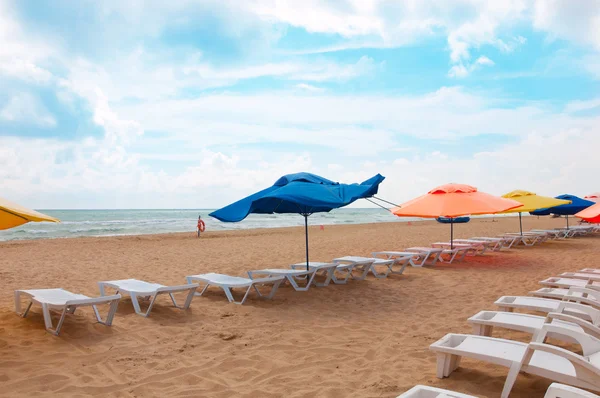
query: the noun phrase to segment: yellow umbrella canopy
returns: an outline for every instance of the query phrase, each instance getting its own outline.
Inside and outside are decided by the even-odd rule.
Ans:
[[[505,211],[500,213],[512,213],[519,212],[520,232],[522,236],[522,223],[521,212],[531,212],[539,209],[548,208],[565,204],[570,204],[572,201],[538,195],[532,192],[521,190],[516,190],[501,196],[503,197],[514,200],[523,204],[523,206]]]
[[[503,197],[517,201],[523,204],[524,206],[502,212],[503,213],[526,212],[531,212],[539,209],[548,208],[571,203],[569,200],[564,200],[538,195],[534,193],[522,190],[516,190],[501,196]]]
[[[28,209],[10,201],[0,198],[0,230],[3,230],[11,228],[30,222],[39,222],[43,221],[54,222],[60,222],[60,220],[41,213],[34,210]]]

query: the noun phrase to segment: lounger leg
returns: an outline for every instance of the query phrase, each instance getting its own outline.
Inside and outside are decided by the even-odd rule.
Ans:
[[[485,325],[473,324],[472,329],[473,327],[473,334],[475,335],[486,336],[490,337],[492,335],[493,327],[494,326],[489,325]]]
[[[378,273],[374,264],[371,265],[370,270],[375,278],[380,279],[388,278],[387,277],[393,264],[392,262],[392,265],[387,266],[385,271],[381,273]]]
[[[235,300],[232,293],[230,288],[226,286],[221,286],[221,287],[225,294],[229,302],[231,302],[235,303]]]
[[[272,299],[274,295],[283,281],[283,279],[275,282],[272,287],[271,291],[267,297],[265,298],[269,299]]]
[[[112,324],[113,319],[116,313],[119,302],[119,300],[114,300],[110,302],[109,310],[108,313],[106,317],[106,321],[103,321],[100,315],[96,305],[92,306],[94,312],[98,323],[108,326],[111,326]]]
[[[138,299],[135,293],[130,293],[132,304],[136,313],[143,316],[148,316],[142,312],[140,307],[139,304]]]
[[[23,312],[22,317],[25,318],[27,316],[30,309],[32,307],[33,301],[30,301],[25,311]]]
[[[514,362],[511,366],[507,377],[501,394],[501,398],[508,398],[519,373],[521,368],[521,362]]]
[[[159,291],[151,296],[150,302],[147,311],[144,313],[139,313],[145,317],[148,317],[159,293]],[[170,292],[169,294],[171,297],[172,301],[173,301],[175,300],[174,299]],[[176,303],[174,302],[175,307],[176,305]],[[139,305],[138,303],[138,307],[139,309]]]
[[[394,271],[393,267],[401,264],[394,262],[390,267],[390,272],[388,273],[395,274],[402,274],[404,271],[406,267],[411,261],[410,259],[408,260],[406,260],[402,263],[399,271]]]
[[[457,355],[448,354],[442,353],[437,353],[437,367],[436,374],[438,378],[442,378],[447,377],[459,366],[461,357]]]
[[[66,306],[62,313],[56,328],[55,330],[49,329],[50,332],[57,336],[59,335],[61,329],[65,319],[67,313],[71,313]]]
[[[195,295],[195,288],[191,289],[189,289],[189,291],[183,306],[181,309],[188,310],[191,305],[192,300]],[[174,302],[174,299],[172,295],[171,296],[173,299]]]
[[[49,308],[46,303],[42,303],[42,310],[45,324],[45,328],[52,333],[53,328],[51,316],[49,309]]]
[[[435,255],[434,256],[432,262],[429,264],[433,266],[438,260],[440,258],[441,252],[439,252]]]

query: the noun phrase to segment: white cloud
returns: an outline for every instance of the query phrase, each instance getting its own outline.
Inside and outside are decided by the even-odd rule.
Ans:
[[[492,66],[496,64],[492,60],[485,56],[480,56],[474,63],[468,64],[466,66],[462,63],[455,65],[449,70],[448,75],[449,77],[463,78],[467,76],[474,71],[477,70],[482,66]]]
[[[56,121],[54,117],[39,99],[28,93],[21,93],[10,98],[7,104],[0,109],[0,119],[5,121],[28,125],[34,125],[44,128],[56,126]]]
[[[295,87],[301,90],[305,90],[305,91],[317,93],[324,92],[325,90],[324,88],[315,86],[308,84],[304,83],[300,83],[295,86]]]

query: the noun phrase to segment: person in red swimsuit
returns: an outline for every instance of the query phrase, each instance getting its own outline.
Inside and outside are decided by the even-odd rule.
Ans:
[[[200,214],[198,218],[197,229],[197,236],[199,239],[201,232],[205,232],[205,224],[203,220],[202,221],[201,216]]]

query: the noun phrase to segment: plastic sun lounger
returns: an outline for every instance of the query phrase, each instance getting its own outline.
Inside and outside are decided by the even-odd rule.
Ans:
[[[561,274],[560,273],[559,277],[568,278],[579,279],[591,281],[600,281],[600,274],[591,272],[590,273],[586,272],[565,272]]]
[[[579,272],[592,274],[595,275],[600,275],[600,268],[585,268],[579,271]]]
[[[315,279],[313,280],[313,284],[318,287],[323,287],[328,286],[331,281],[334,281],[334,283],[343,284],[347,281],[350,276],[352,269],[351,267],[340,267],[338,270],[338,264],[334,263],[318,262],[309,262],[309,269],[315,269]],[[292,270],[306,270],[306,261],[301,263],[297,263],[290,266]],[[337,278],[335,274],[336,271],[343,273],[344,277],[340,279]],[[316,276],[320,276],[324,277],[324,281],[322,282],[317,281]]]
[[[481,311],[468,319],[468,323],[472,325],[474,335],[491,336],[494,327],[498,327],[533,334],[537,332],[546,324],[556,325],[582,333],[586,333],[600,339],[600,310],[594,308],[583,304],[566,302],[562,302],[556,312],[552,312],[545,316],[541,316],[519,313],[496,311]],[[574,316],[565,314],[569,310],[575,310],[587,313],[592,322]],[[566,335],[560,335],[556,336],[549,336],[561,339]],[[566,341],[571,343],[574,340],[568,339]]]
[[[495,245],[490,247],[490,250],[495,251],[499,251],[505,247],[510,248],[514,241],[513,237],[472,237],[469,239],[476,240],[485,241],[489,242]]]
[[[526,246],[532,246],[536,244],[544,242],[548,239],[548,234],[541,232],[533,232],[529,232],[517,233],[510,233],[504,234],[510,236],[517,236],[521,238],[519,243],[523,243]]]
[[[415,253],[409,252],[385,251],[379,252],[373,252],[372,255],[374,258],[378,258],[382,257],[387,260],[394,260],[394,263],[390,267],[389,274],[395,274],[399,275],[403,274],[405,268],[409,265],[413,266],[413,258],[418,257]],[[394,269],[394,267],[400,267],[400,269]]]
[[[572,286],[568,288],[541,288],[535,291],[529,292],[529,295],[537,297],[542,297],[560,300],[566,300],[574,302],[581,302],[594,307],[600,308],[600,289],[589,285],[585,287]]]
[[[451,246],[450,242],[436,242],[432,243],[432,247],[437,248],[441,248],[443,250],[438,259],[441,263],[446,263],[450,264],[454,261],[463,261],[466,256],[471,252],[475,252],[476,250],[472,245],[466,244],[456,243]]]
[[[589,286],[596,287],[600,287],[600,281],[582,279],[568,278],[556,277],[552,277],[541,281],[539,283],[545,286],[552,287],[566,288],[575,287],[584,287]]]
[[[548,298],[524,296],[503,296],[496,300],[494,304],[499,307],[501,311],[512,312],[515,310],[522,310],[535,311],[544,313],[559,312],[578,317],[591,322],[597,323],[595,319],[591,318],[589,313],[578,309],[560,307],[566,302],[585,304],[595,309],[600,309],[600,303],[594,298],[587,295],[599,292],[592,293],[589,289],[579,288],[571,288],[567,294],[560,300]]]
[[[343,257],[333,259],[334,262],[338,264],[348,264],[353,265],[353,271],[358,271],[359,275],[358,276],[353,272],[350,277],[355,280],[364,280],[370,271],[377,279],[386,278],[394,264],[396,260],[390,259],[384,259],[372,257],[350,256],[345,256]],[[378,266],[384,266],[386,270],[382,273],[378,272],[376,268]]]
[[[205,285],[200,292],[196,292],[195,295],[202,296],[210,286],[220,287],[224,292],[229,302],[237,304],[244,304],[252,289],[256,290],[257,295],[262,298],[271,299],[284,279],[284,276],[278,277],[252,279],[215,273],[202,274],[187,276],[186,279],[188,284],[198,283],[199,284],[204,283]],[[235,301],[232,290],[235,288],[246,288],[246,291],[241,301]],[[261,293],[257,286],[272,285],[271,290],[269,294],[265,294]]]
[[[491,251],[490,247],[495,246],[495,242],[483,241],[485,240],[465,239],[454,239],[454,242],[461,244],[471,244],[472,248],[470,255],[483,255],[489,248]]]
[[[134,279],[127,279],[123,280],[104,281],[98,282],[101,296],[105,296],[106,287],[115,289],[117,294],[120,293],[130,296],[135,312],[141,316],[148,317],[154,305],[157,296],[164,294],[168,294],[174,306],[179,309],[188,309],[194,296],[195,291],[200,286],[197,284],[191,284],[175,286],[167,286],[155,283],[151,283]],[[189,291],[186,300],[183,306],[179,306],[172,293]],[[150,300],[146,313],[140,309],[139,299],[146,300]]]
[[[34,302],[35,303],[41,305],[45,324],[46,331],[58,336],[67,314],[73,314],[78,307],[91,306],[98,322],[107,326],[111,326],[121,296],[118,294],[109,296],[93,298],[80,294],[76,294],[60,288],[54,289],[44,289],[16,290],[14,294],[15,304],[15,312],[23,318],[27,316]],[[102,320],[97,308],[99,304],[108,304],[110,305],[106,320]],[[55,329],[53,326],[50,310],[61,310],[63,311]],[[30,297],[30,301],[24,312],[21,312],[21,295]]]
[[[296,291],[308,291],[316,275],[316,268],[312,268],[308,270],[304,269],[303,270],[285,269],[267,269],[248,271],[248,275],[250,279],[260,279],[255,277],[255,275],[262,275],[267,278],[276,277],[284,277]],[[305,281],[305,285],[301,286],[297,283],[300,281]]]
[[[504,398],[508,397],[519,373],[523,372],[579,387],[600,391],[600,341],[594,337],[555,325],[545,324],[529,343],[525,343],[509,340],[490,337],[460,334],[448,334],[430,346],[431,350],[437,353],[437,377],[442,378],[450,376],[452,372],[458,368],[461,357],[467,357],[510,368],[501,396]],[[576,341],[582,347],[583,356],[557,346],[546,344],[548,334],[556,335],[563,334]]]
[[[476,398],[475,396],[459,393],[454,391],[421,385],[417,385],[396,398]],[[600,398],[600,396],[578,388],[558,383],[552,383],[549,387],[544,396],[544,398]]]
[[[474,245],[478,251],[474,254],[478,254],[482,255],[488,250],[492,251],[496,251],[496,247],[498,246],[498,242],[494,241],[482,240],[470,238],[471,239],[456,239],[453,241],[460,243],[465,243]]]
[[[427,247],[413,247],[403,250],[406,252],[412,252],[417,254],[420,256],[417,258],[413,258],[412,263],[412,267],[422,267],[426,265],[435,265],[442,253],[444,249],[439,248]]]
[[[548,234],[550,238],[555,239],[564,239],[565,235],[563,231],[552,229],[547,230],[543,229],[532,229],[531,232],[534,232],[539,233],[539,232]]]
[[[400,395],[396,398],[477,398],[477,397],[470,395],[460,393],[449,390],[432,387],[428,386],[421,385],[417,385]]]

